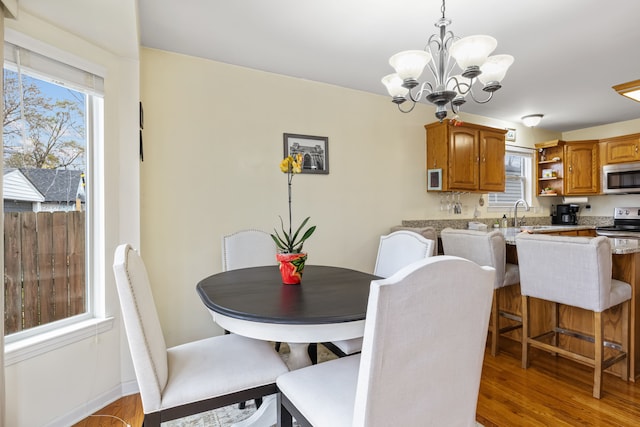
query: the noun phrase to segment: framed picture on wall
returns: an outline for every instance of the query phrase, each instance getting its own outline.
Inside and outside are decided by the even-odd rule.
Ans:
[[[328,137],[314,136],[294,134],[284,133],[284,156],[301,154],[303,159],[302,169],[301,173],[312,174],[329,174]]]
[[[505,140],[507,141],[514,142],[516,139],[516,129],[508,128],[507,127],[507,132],[505,136]]]

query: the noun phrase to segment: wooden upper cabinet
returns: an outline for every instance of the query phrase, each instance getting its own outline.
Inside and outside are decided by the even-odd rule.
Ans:
[[[498,132],[490,131],[480,131],[480,153],[479,174],[480,178],[479,189],[489,192],[503,192],[505,188],[505,135],[502,131]]]
[[[449,120],[445,120],[441,123],[437,122],[425,126],[427,133],[427,169],[442,169],[442,191],[497,192],[502,192],[505,188],[505,175],[504,163],[506,130],[496,129],[484,126],[465,123],[461,125],[452,125]]]
[[[572,195],[598,194],[600,190],[600,177],[599,158],[598,154],[599,150],[598,141],[577,141],[567,142],[564,148],[565,152],[564,177],[564,194]]]
[[[603,164],[612,164],[619,163],[640,161],[640,134],[632,134],[612,138],[604,139],[600,141],[603,145]]]
[[[564,164],[563,160],[565,155],[564,147],[567,142],[560,140],[549,141],[535,144],[536,150],[536,194],[541,197],[553,196],[564,195]]]
[[[460,127],[450,129],[449,154],[449,186],[455,189],[473,191],[478,189],[479,175],[478,176],[479,164],[478,160],[479,152],[479,139],[477,130]]]

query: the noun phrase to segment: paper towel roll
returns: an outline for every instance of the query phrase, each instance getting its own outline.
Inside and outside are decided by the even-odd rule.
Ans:
[[[588,197],[563,197],[563,203],[566,204],[587,204],[588,202]]]

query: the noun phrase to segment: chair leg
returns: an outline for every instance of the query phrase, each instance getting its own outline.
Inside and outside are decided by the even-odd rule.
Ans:
[[[154,412],[156,413],[145,414],[143,420],[143,427],[160,427],[161,423],[160,422],[161,417],[160,416],[160,412]]]
[[[317,343],[310,343],[307,350],[310,360],[313,365],[317,364],[318,357],[317,348]]]
[[[285,407],[282,402],[282,393],[277,393],[277,427],[293,427],[293,417],[291,413]]]
[[[522,305],[521,309],[522,321],[522,338],[521,340],[522,348],[521,365],[523,369],[527,369],[529,366],[528,350],[529,328],[529,297],[522,294]]]
[[[593,397],[599,399],[600,399],[602,389],[603,353],[603,333],[602,312],[594,312],[594,343],[595,347],[594,368],[594,378]]]
[[[492,308],[491,317],[491,355],[495,357],[497,355],[499,342],[500,329],[499,314],[499,306],[498,289],[494,289],[493,294]]]
[[[560,319],[559,310],[559,305],[553,301],[551,311],[553,331],[557,331],[559,326],[559,317]],[[553,337],[552,344],[557,347],[559,344],[559,336],[557,332],[555,332]],[[552,352],[551,355],[553,356],[557,356],[557,352]]]
[[[629,370],[630,364],[629,349],[630,345],[629,324],[629,311],[630,301],[628,300],[622,304],[622,350],[626,355],[622,369],[621,376],[624,381],[629,381]]]

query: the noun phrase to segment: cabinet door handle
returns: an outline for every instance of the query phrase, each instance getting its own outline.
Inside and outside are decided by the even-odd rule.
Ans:
[[[569,168],[569,172],[572,173],[572,165],[570,165]]]

